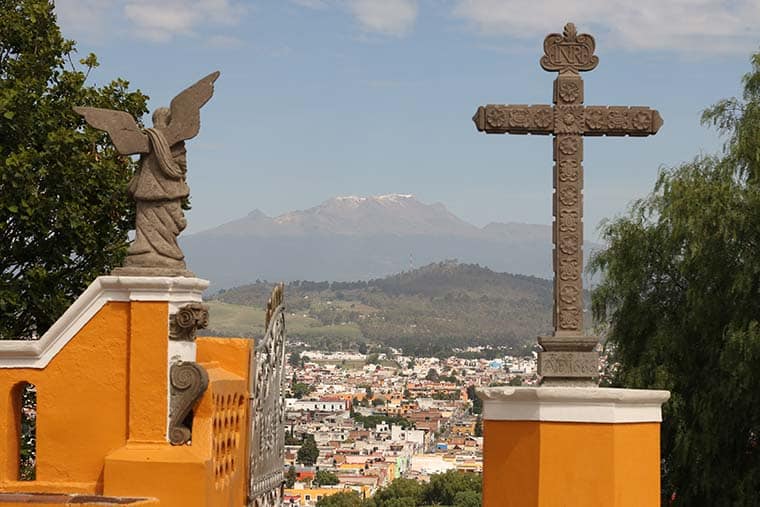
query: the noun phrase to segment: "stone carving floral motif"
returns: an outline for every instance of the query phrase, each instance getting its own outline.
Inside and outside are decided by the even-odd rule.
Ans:
[[[562,160],[559,164],[559,181],[564,182],[577,182],[579,179],[580,164],[577,160],[571,159],[566,160]]]
[[[578,202],[578,193],[577,189],[571,186],[567,186],[560,191],[559,199],[562,204],[569,207],[575,206]]]
[[[562,254],[569,255],[575,255],[579,250],[579,237],[572,235],[567,235],[560,241],[559,245],[559,249]]]
[[[578,101],[580,97],[581,89],[580,82],[575,80],[563,80],[558,83],[559,88],[558,92],[562,102],[567,103],[574,103]]]
[[[587,127],[592,130],[598,130],[603,128],[606,124],[606,108],[587,108],[585,116]]]
[[[257,344],[252,362],[250,411],[252,418],[250,433],[250,468],[251,474],[249,486],[248,505],[252,507],[279,507],[282,503],[282,496],[284,481],[284,456],[285,412],[283,392],[285,357],[285,315],[283,285],[279,283],[273,290],[267,305],[265,327],[266,333],[262,341]]]
[[[583,131],[583,106],[567,105],[565,106],[557,106],[557,109],[555,119],[555,132],[558,134],[581,134]]]
[[[644,131],[650,128],[651,123],[652,119],[652,115],[651,111],[643,110],[638,110],[633,114],[633,118],[632,122],[635,129]]]
[[[546,107],[541,108],[536,108],[533,115],[534,121],[535,126],[542,129],[550,128],[553,120],[553,114],[551,109]]]
[[[488,124],[492,127],[496,128],[500,128],[506,125],[508,115],[506,110],[501,108],[489,108],[487,115]]]
[[[578,138],[574,136],[567,136],[562,138],[559,142],[559,150],[561,154],[566,155],[574,155],[577,153],[580,142]]]

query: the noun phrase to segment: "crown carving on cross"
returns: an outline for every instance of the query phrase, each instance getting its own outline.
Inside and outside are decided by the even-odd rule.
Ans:
[[[599,59],[594,53],[595,49],[595,41],[592,35],[581,33],[580,35],[573,23],[566,23],[562,34],[556,33],[549,34],[544,41],[544,54],[540,61],[541,67],[547,71],[557,71],[561,74],[571,73],[576,74],[582,71],[591,71],[598,65]]]

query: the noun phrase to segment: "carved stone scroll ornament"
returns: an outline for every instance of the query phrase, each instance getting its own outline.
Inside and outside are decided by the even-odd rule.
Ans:
[[[188,422],[188,417],[196,404],[200,399],[208,387],[209,382],[208,375],[203,367],[194,362],[180,362],[172,365],[170,372],[170,383],[171,387],[170,408],[169,439],[172,445],[183,445],[189,442],[192,436],[191,426]]]
[[[191,303],[182,307],[171,317],[169,338],[172,340],[185,341],[194,341],[196,336],[196,330],[207,328],[209,315],[208,306],[200,303]]]

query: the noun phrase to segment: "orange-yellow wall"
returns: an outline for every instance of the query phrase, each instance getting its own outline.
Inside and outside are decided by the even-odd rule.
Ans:
[[[0,441],[6,444],[0,451],[0,491],[42,491],[98,493],[102,479],[103,457],[126,442],[127,434],[127,391],[127,357],[130,303],[112,302],[106,304],[55,357],[44,370],[30,369],[0,369]],[[37,480],[32,482],[18,482],[17,416],[20,407],[12,406],[14,385],[23,380],[37,386]],[[151,309],[160,318],[161,308],[154,305]],[[169,311],[163,302],[163,312]]]
[[[133,302],[106,303],[43,369],[19,368],[0,369],[0,492],[73,493],[119,497],[143,497],[160,499],[140,501],[133,505],[160,505],[164,507],[218,506],[243,506],[246,498],[248,463],[248,377],[252,339],[198,339],[198,360],[209,374],[209,387],[195,410],[192,445],[172,446],[166,440],[167,410],[168,302]],[[35,384],[37,391],[37,456],[36,481],[18,481],[19,387],[24,382]],[[222,439],[214,424],[229,420],[230,412],[214,402],[236,399],[239,425]],[[234,456],[235,466],[219,480],[215,472],[220,445],[230,447],[224,456]],[[20,503],[7,497],[0,500],[0,507],[9,507]],[[51,502],[35,501],[23,505],[47,505]],[[66,505],[68,500],[59,498],[56,505]]]
[[[660,485],[660,458],[659,423],[610,424],[527,421],[495,421],[486,420],[484,424],[483,507],[638,507],[659,505]]]

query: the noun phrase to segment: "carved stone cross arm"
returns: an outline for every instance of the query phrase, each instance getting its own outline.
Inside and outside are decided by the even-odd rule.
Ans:
[[[473,119],[478,131],[490,134],[532,134],[543,135],[569,133],[578,135],[595,136],[607,135],[612,136],[646,136],[655,134],[664,123],[658,111],[646,107],[604,106],[582,106],[566,111],[555,111],[556,106],[542,105],[506,105],[490,104],[479,107]],[[564,121],[563,113],[573,115],[567,127]],[[579,119],[577,128],[574,126]]]

